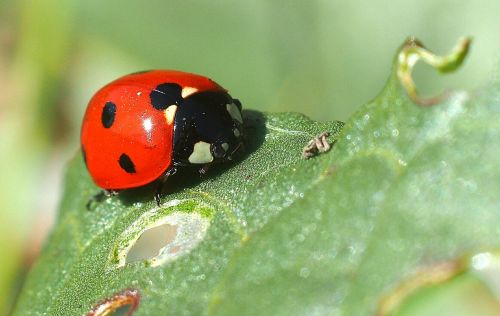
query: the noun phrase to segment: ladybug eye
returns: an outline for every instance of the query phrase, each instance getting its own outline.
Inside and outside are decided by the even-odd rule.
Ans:
[[[116,105],[112,102],[107,102],[104,107],[102,113],[101,118],[102,124],[105,128],[109,128],[112,126],[115,119],[116,109]]]
[[[154,108],[158,110],[163,110],[167,109],[171,105],[178,105],[182,99],[182,88],[178,84],[172,83],[164,83],[159,85],[151,91],[150,96],[151,103]]]
[[[220,158],[224,157],[226,153],[229,148],[229,144],[227,143],[223,143],[221,144],[213,145],[212,148],[212,152],[215,157],[216,158]]]

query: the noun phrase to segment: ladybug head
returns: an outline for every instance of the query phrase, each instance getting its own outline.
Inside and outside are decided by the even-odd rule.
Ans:
[[[227,160],[231,160],[233,156],[242,146],[243,122],[241,112],[241,103],[236,99],[232,99],[230,95],[225,92],[219,91],[206,91],[191,95],[184,100],[182,104],[178,107],[175,115],[173,144],[173,161],[174,165],[203,165]]]

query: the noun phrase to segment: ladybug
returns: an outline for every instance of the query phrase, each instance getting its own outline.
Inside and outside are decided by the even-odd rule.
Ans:
[[[94,182],[106,192],[117,192],[121,190],[139,187],[157,181],[158,185],[155,198],[158,205],[163,184],[179,167],[190,166],[198,167],[201,173],[205,173],[210,165],[230,160],[242,147],[243,125],[241,102],[231,97],[225,89],[207,77],[195,74],[171,70],[152,70],[127,75],[108,84],[99,90],[90,100],[83,121],[81,132],[81,148],[86,166]]]

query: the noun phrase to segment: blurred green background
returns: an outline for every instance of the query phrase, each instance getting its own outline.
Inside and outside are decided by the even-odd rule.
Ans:
[[[317,120],[345,120],[360,106],[376,96],[387,79],[395,51],[408,35],[416,35],[427,47],[439,53],[447,53],[461,35],[471,35],[474,39],[471,53],[464,67],[455,74],[441,78],[424,66],[416,68],[416,82],[425,94],[434,94],[447,87],[473,89],[487,83],[495,65],[500,47],[500,1],[441,1],[431,0],[409,1],[380,0],[364,1],[281,1],[259,0],[248,1],[156,0],[146,1],[0,0],[0,314],[7,313],[26,272],[39,251],[45,237],[54,221],[57,202],[61,193],[64,164],[78,151],[80,122],[88,100],[99,87],[121,75],[145,69],[177,69],[203,74],[217,81],[243,102],[244,107],[265,111],[300,111]]]

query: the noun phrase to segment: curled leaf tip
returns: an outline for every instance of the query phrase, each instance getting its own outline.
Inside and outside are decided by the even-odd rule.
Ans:
[[[439,56],[426,49],[420,41],[414,37],[409,37],[400,50],[397,61],[397,75],[400,82],[410,98],[417,104],[422,105],[432,105],[441,101],[445,94],[442,94],[436,97],[428,99],[421,98],[418,94],[416,86],[412,76],[413,69],[417,62],[421,59],[441,73],[446,73],[454,71],[461,65],[467,54],[471,43],[471,39],[467,37],[461,38],[451,52],[451,53],[445,56]]]

